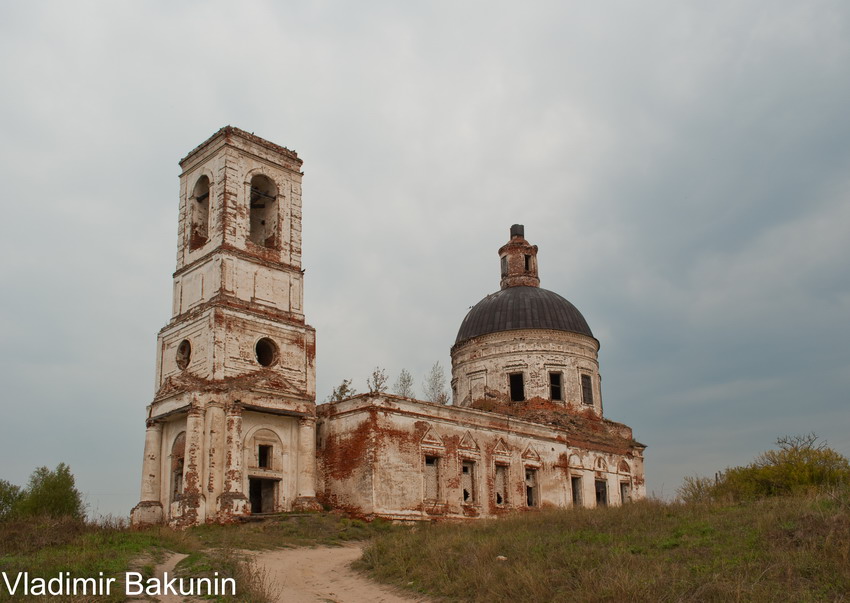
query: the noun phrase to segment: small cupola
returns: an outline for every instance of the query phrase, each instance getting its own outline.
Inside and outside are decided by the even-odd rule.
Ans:
[[[510,241],[499,249],[499,254],[501,262],[501,289],[520,286],[533,287],[539,287],[540,282],[538,274],[537,258],[538,246],[529,244],[524,237],[524,225],[514,224],[510,229]]]

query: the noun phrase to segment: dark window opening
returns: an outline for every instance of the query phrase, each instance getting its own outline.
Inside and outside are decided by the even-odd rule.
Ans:
[[[621,482],[620,486],[621,502],[625,504],[631,501],[631,487],[629,482]]]
[[[508,260],[507,256],[502,256],[501,259],[501,276],[503,277],[508,275]]]
[[[437,500],[439,497],[439,458],[435,456],[425,456],[425,499],[430,500]]]
[[[495,492],[495,501],[497,505],[502,505],[506,503],[507,499],[507,467],[503,465],[496,465],[495,470],[494,488]]]
[[[171,451],[171,501],[173,502],[181,499],[183,492],[183,479],[184,465],[185,445],[186,437],[185,432],[181,432],[175,439]]]
[[[525,255],[524,257],[525,267],[525,271],[527,272],[531,270],[531,264],[532,256],[530,255]]]
[[[196,249],[202,246],[208,241],[209,229],[209,212],[210,182],[208,176],[202,176],[195,185],[193,192],[192,198],[195,202],[190,202],[190,220],[191,228],[189,244],[190,249]]]
[[[597,506],[607,506],[608,502],[607,482],[603,480],[596,480],[595,484],[596,502]]]
[[[527,502],[527,506],[532,507],[537,506],[538,502],[537,481],[537,469],[526,468],[525,473],[526,496]]]
[[[592,384],[590,375],[582,374],[581,379],[582,403],[588,405],[593,405],[593,401]]]
[[[181,497],[183,488],[183,481],[184,459],[179,457],[173,464],[172,489],[172,500],[177,500]]]
[[[472,461],[463,461],[462,466],[462,488],[463,502],[471,504],[476,502],[475,473],[475,463]]]
[[[262,338],[256,343],[255,348],[256,358],[259,364],[265,367],[271,366],[277,360],[277,346],[270,338]]]
[[[582,506],[582,477],[571,477],[572,501],[574,506],[578,507]]]
[[[554,401],[559,401],[563,400],[562,387],[562,374],[558,372],[549,372],[550,384],[550,399]]]
[[[258,467],[270,469],[272,466],[273,446],[269,445],[258,445]]]
[[[190,362],[191,356],[191,345],[188,340],[184,340],[178,345],[176,356],[176,361],[178,368],[182,370],[186,369]]]
[[[249,237],[255,244],[266,247],[274,247],[276,243],[277,215],[277,190],[272,180],[265,176],[258,175],[252,178],[250,186],[250,226]]]
[[[524,389],[524,378],[522,373],[509,374],[510,391],[511,401],[521,401],[525,400]]]
[[[276,480],[253,478],[249,478],[249,497],[252,514],[265,513],[273,513],[276,509],[275,500]]]

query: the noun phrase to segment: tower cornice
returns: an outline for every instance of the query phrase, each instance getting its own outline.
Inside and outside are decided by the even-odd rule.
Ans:
[[[229,125],[222,128],[191,151],[179,161],[179,165],[185,170],[188,164],[194,159],[210,149],[215,147],[224,145],[237,146],[236,140],[240,138],[245,141],[262,147],[274,153],[295,161],[299,170],[303,162],[298,156],[296,152],[235,127]]]

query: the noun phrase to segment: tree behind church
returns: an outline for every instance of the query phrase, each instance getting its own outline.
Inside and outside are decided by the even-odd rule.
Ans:
[[[449,400],[445,385],[446,379],[444,371],[438,360],[433,366],[425,379],[424,386],[424,396],[425,400],[442,404],[447,404]]]
[[[82,501],[82,497],[75,484],[75,478],[66,464],[60,463],[55,470],[51,470],[46,467],[39,467],[30,475],[29,482],[20,499],[15,506],[14,513],[21,516],[31,516],[72,517],[78,519],[83,519],[85,514],[85,506]]]

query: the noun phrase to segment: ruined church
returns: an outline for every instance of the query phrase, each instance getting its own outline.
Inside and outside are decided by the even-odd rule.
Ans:
[[[157,337],[156,392],[147,412],[140,501],[131,512],[133,525],[164,523],[177,527],[206,522],[225,522],[253,514],[333,508],[361,516],[406,520],[491,517],[513,511],[549,507],[618,505],[645,496],[643,446],[633,438],[631,428],[604,418],[598,357],[599,344],[581,313],[566,299],[539,286],[537,247],[527,242],[522,225],[512,225],[508,242],[498,250],[501,272],[500,290],[485,297],[468,312],[451,347],[453,404],[444,405],[377,392],[317,406],[315,377],[316,331],[305,320],[301,247],[301,161],[295,152],[228,125],[181,159],[177,263],[173,278],[172,318]]]

